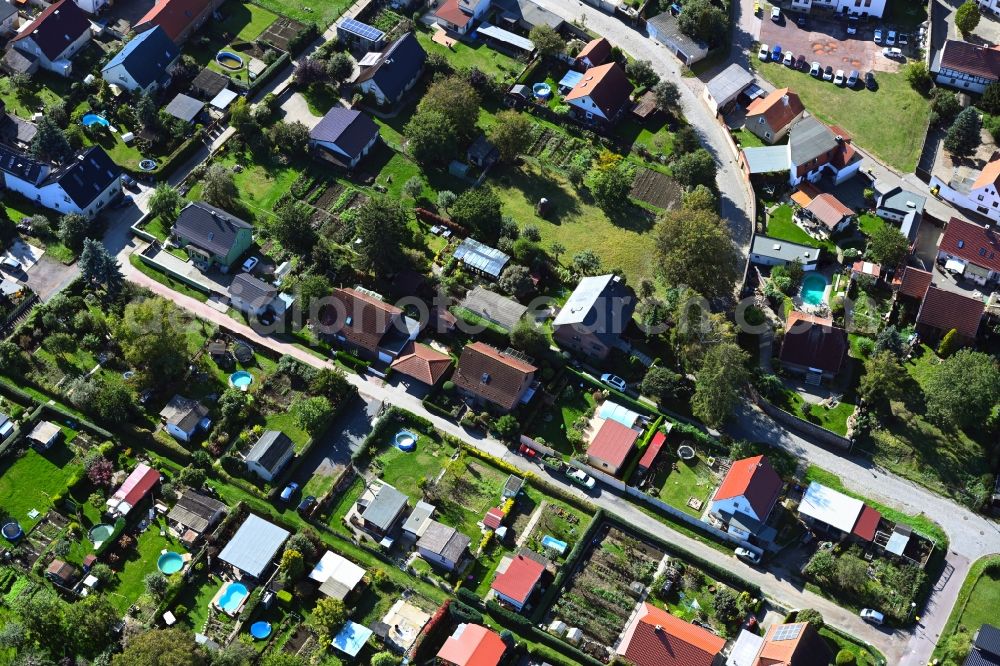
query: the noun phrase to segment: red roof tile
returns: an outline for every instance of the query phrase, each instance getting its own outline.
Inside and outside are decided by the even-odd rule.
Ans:
[[[116,491],[111,499],[115,502],[115,507],[123,503],[128,506],[123,508],[122,513],[135,506],[160,480],[160,475],[158,471],[141,462],[130,474]]]
[[[333,303],[326,305],[321,313],[321,318],[323,325],[333,330],[336,334],[341,335],[350,343],[374,353],[378,348],[382,338],[394,323],[397,317],[402,314],[402,310],[358,290],[336,288],[331,295]]]
[[[516,406],[533,374],[538,368],[522,360],[504,353],[484,343],[476,342],[465,346],[453,377],[454,383],[459,387],[508,410]]]
[[[584,98],[589,96],[605,116],[609,118],[619,111],[628,100],[633,88],[621,66],[614,62],[588,69],[581,79],[565,97],[565,102]]]
[[[970,339],[975,339],[985,307],[983,302],[954,292],[946,291],[932,286],[928,289],[917,315],[916,322],[946,332],[954,328],[961,335]]]
[[[951,218],[940,241],[939,250],[951,255],[996,272],[1000,272],[1000,236],[994,231],[983,226],[962,220],[958,218]]]
[[[995,82],[1000,74],[1000,52],[994,49],[981,46],[958,40],[949,39],[945,43],[941,56],[940,67],[946,69],[950,69],[983,77]]]
[[[775,623],[769,628],[754,666],[814,666],[830,663],[832,660],[824,641],[808,622],[783,624]],[[786,627],[781,634],[777,633],[781,627]]]
[[[456,666],[497,666],[503,657],[506,647],[499,635],[483,626],[474,624],[463,624],[458,626],[453,634],[447,639],[437,655],[438,659]]]
[[[579,61],[587,57],[593,67],[606,63],[612,52],[612,47],[609,41],[603,37],[599,37],[587,43],[575,58]]]
[[[714,499],[721,500],[744,496],[760,520],[764,520],[770,512],[780,493],[783,484],[781,479],[766,457],[759,456],[738,460],[732,464]]]
[[[496,576],[490,588],[517,603],[524,604],[538,583],[545,570],[544,565],[532,559],[517,554],[510,563],[506,571]]]
[[[435,12],[434,16],[439,18],[459,28],[466,26],[471,21],[472,16],[464,12],[460,9],[458,0],[446,0]]]
[[[768,126],[774,131],[779,131],[783,129],[804,111],[804,107],[798,95],[787,88],[776,90],[763,98],[758,97],[747,107],[746,118],[761,116],[766,120]]]
[[[853,534],[867,541],[871,541],[875,538],[875,533],[881,519],[881,514],[876,510],[865,504],[852,531]]]
[[[979,175],[972,185],[971,190],[979,189],[991,185],[995,187],[1000,179],[1000,159],[996,159],[986,164],[981,171]]]
[[[662,447],[666,441],[666,436],[662,431],[658,431],[654,436],[644,453],[638,465],[639,467],[647,470],[651,468]]]
[[[626,629],[622,642],[617,651],[637,666],[711,666],[727,641],[704,629],[686,622],[648,603],[644,603],[643,607]]]
[[[400,356],[392,362],[391,366],[393,370],[414,378],[424,383],[432,386],[436,384],[451,365],[451,358],[424,344],[411,342],[404,349]]]
[[[502,511],[499,507],[493,507],[487,511],[483,519],[483,524],[487,527],[494,530],[498,529],[502,523],[504,516]]]
[[[898,273],[893,281],[893,285],[897,287],[899,293],[908,296],[922,299],[932,281],[932,275],[930,272],[908,266],[903,269],[902,274]]]
[[[158,25],[165,31],[170,38],[176,42],[188,29],[209,7],[212,0],[157,0],[153,7],[134,25],[135,32],[141,32]]]
[[[606,462],[612,467],[616,469],[620,468],[634,447],[635,442],[640,433],[634,429],[629,428],[614,420],[609,419],[604,422],[587,448],[587,455]]]
[[[877,264],[861,260],[855,262],[852,266],[852,272],[869,275],[876,279],[880,278],[881,272],[881,267]]]
[[[829,228],[832,229],[842,221],[844,217],[853,215],[854,211],[842,203],[833,195],[829,193],[822,193],[815,197],[805,208],[819,221]]]

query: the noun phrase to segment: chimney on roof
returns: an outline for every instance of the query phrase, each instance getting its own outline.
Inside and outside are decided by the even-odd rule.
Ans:
[[[787,94],[786,94],[782,96],[782,101],[784,105],[785,106],[789,106],[789,98]]]
[[[654,629],[657,633],[661,633],[663,630],[663,629],[662,625],[656,624],[658,625],[655,625]]]
[[[839,143],[843,143],[844,139],[843,136],[839,135],[838,134],[835,138],[835,140]]]

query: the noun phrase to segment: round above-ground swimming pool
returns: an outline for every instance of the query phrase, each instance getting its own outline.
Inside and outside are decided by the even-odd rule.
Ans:
[[[168,552],[163,554],[158,558],[157,567],[162,574],[169,575],[176,573],[182,569],[184,565],[183,558],[181,554],[174,552]]]
[[[270,623],[265,621],[259,621],[251,624],[250,631],[251,635],[256,639],[260,640],[265,639],[271,634],[272,628]]]
[[[249,372],[240,370],[231,374],[229,378],[229,382],[232,387],[238,388],[241,390],[246,391],[254,379]]]
[[[533,84],[532,89],[533,93],[537,99],[549,99],[553,93],[550,85],[543,82]]]
[[[249,592],[246,586],[238,582],[228,582],[222,589],[221,595],[216,599],[216,605],[228,614],[233,615],[238,611]]]
[[[683,460],[692,460],[695,456],[695,451],[691,446],[687,445],[681,445],[677,451],[678,457]]]
[[[231,70],[240,70],[243,66],[244,62],[242,57],[229,51],[222,50],[217,53],[216,58],[217,63],[226,69]]]
[[[821,305],[824,301],[825,291],[828,283],[825,277],[819,273],[811,272],[804,277],[801,288],[800,295],[804,304],[816,306]]]
[[[23,536],[23,530],[17,522],[11,521],[12,522],[5,523],[0,530],[4,538],[11,542],[13,542],[19,539]]]
[[[395,436],[396,447],[405,452],[411,452],[416,448],[416,444],[418,437],[412,432],[405,430],[400,430]]]
[[[82,126],[89,127],[93,125],[109,126],[109,122],[106,118],[94,113],[89,113],[82,116],[81,120]]]
[[[100,543],[105,541],[110,538],[114,531],[114,526],[109,524],[99,524],[91,529],[89,533],[90,539],[95,543]]]
[[[139,168],[144,171],[151,171],[157,168],[157,163],[154,159],[145,158],[140,160],[138,164]]]

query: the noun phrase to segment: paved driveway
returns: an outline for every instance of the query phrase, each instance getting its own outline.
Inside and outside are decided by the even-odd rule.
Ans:
[[[336,420],[313,447],[308,456],[297,469],[294,480],[302,486],[314,475],[334,475],[339,470],[350,463],[351,455],[358,449],[372,429],[372,423],[383,403],[379,400],[358,398],[342,412],[342,416]]]
[[[848,72],[853,69],[863,72],[868,70],[887,71],[898,71],[900,63],[881,55],[881,47],[872,41],[873,28],[860,28],[855,36],[847,35],[845,24],[838,21],[823,20],[810,16],[806,30],[801,28],[795,22],[795,18],[790,15],[780,25],[768,20],[762,20],[759,41],[773,48],[777,44],[785,51],[791,51],[795,56],[804,55],[808,62],[819,61],[823,67],[829,66]]]
[[[301,93],[295,92],[290,94],[282,102],[280,106],[283,112],[283,117],[284,121],[289,123],[297,121],[300,122],[310,129],[314,128],[321,118],[314,115],[310,110],[307,102]]]

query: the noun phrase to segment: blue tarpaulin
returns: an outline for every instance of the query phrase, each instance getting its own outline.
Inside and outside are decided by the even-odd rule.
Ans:
[[[569,90],[575,87],[583,77],[583,73],[572,70],[569,70],[562,78],[559,82],[558,86],[561,89]]]

